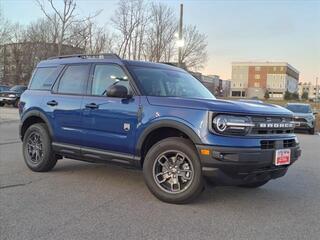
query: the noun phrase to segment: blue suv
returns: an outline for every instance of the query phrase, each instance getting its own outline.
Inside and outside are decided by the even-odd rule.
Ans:
[[[92,162],[109,162],[143,169],[143,173],[146,184],[152,193],[161,200],[172,203],[187,203],[200,194],[204,188],[204,178],[220,185],[235,185],[243,187],[258,187],[271,180],[285,175],[289,166],[298,159],[301,153],[298,140],[293,132],[294,125],[292,112],[279,106],[261,103],[218,100],[196,79],[184,70],[164,64],[136,61],[123,60],[113,53],[101,55],[76,55],[55,57],[41,62],[37,65],[27,90],[21,96],[19,108],[21,118],[20,133],[23,144],[23,153],[26,165],[33,171],[42,172],[52,170],[58,159],[69,158]]]

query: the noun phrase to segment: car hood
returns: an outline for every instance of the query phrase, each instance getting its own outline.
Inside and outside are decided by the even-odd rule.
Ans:
[[[147,99],[151,105],[155,105],[167,107],[187,108],[208,110],[210,111],[226,113],[239,113],[257,115],[266,115],[270,116],[275,115],[288,116],[292,116],[292,112],[280,106],[276,105],[263,103],[245,102],[227,100],[213,99],[197,99],[174,97],[152,97],[148,96]]]

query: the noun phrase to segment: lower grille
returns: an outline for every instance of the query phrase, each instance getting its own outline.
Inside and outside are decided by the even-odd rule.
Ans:
[[[289,139],[291,140],[284,140],[283,143],[283,147],[286,148],[295,147],[296,145],[296,143],[294,139]]]
[[[289,148],[294,147],[296,146],[296,142],[295,139],[290,139],[286,140],[263,140],[260,142],[261,146],[261,149],[268,149],[285,148]]]
[[[275,141],[269,140],[264,140],[262,141],[261,142],[261,149],[274,149],[275,147]]]

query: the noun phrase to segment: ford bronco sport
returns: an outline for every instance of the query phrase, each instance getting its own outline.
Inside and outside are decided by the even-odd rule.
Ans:
[[[33,171],[42,172],[52,170],[58,159],[69,158],[92,162],[110,162],[143,169],[143,173],[146,184],[152,193],[161,200],[172,203],[184,203],[190,201],[200,194],[204,187],[204,177],[217,184],[224,185],[235,185],[245,187],[259,187],[270,180],[284,176],[290,166],[300,155],[299,143],[293,132],[292,112],[279,106],[261,103],[218,100],[196,79],[182,69],[164,64],[124,60],[113,54],[83,55],[61,56],[42,61],[37,65],[27,90],[22,94],[19,106],[21,118],[20,134],[23,141],[23,153],[26,165]]]

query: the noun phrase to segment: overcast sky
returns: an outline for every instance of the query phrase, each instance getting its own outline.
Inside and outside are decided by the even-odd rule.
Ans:
[[[161,1],[166,3],[175,9],[178,17],[180,3],[184,3],[184,23],[197,25],[198,29],[208,36],[208,51],[209,59],[203,72],[207,74],[218,74],[224,79],[229,79],[231,75],[231,61],[282,61],[287,62],[299,70],[301,81],[314,82],[316,76],[320,77],[320,0],[267,0],[261,1],[257,0],[231,1],[187,0],[177,1],[173,0]],[[0,0],[0,7],[5,17],[12,21],[27,24],[43,15],[34,0]],[[117,1],[109,0],[78,0],[79,14],[88,15],[88,13],[103,9],[96,21],[101,25],[108,24],[115,9]]]

